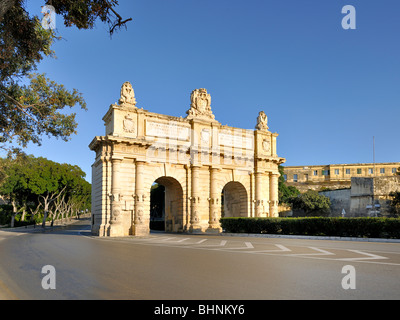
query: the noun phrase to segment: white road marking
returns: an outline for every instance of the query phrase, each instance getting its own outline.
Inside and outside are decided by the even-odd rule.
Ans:
[[[293,250],[289,249],[288,248],[284,246],[279,244],[275,244],[275,246],[279,248],[279,250],[270,250],[254,251],[248,251],[251,253],[264,253],[281,252],[289,252]]]
[[[330,248],[333,250],[344,252],[351,252],[362,257],[340,258],[326,257],[329,256],[340,255],[340,253],[333,253],[326,250],[315,247],[311,247],[299,246],[301,247],[310,249],[317,252],[305,253],[300,253],[296,254],[296,249],[292,249],[280,244],[273,244],[277,249],[261,250],[254,251],[253,243],[243,241],[244,246],[231,248],[227,246],[228,240],[216,241],[212,244],[202,244],[205,242],[214,239],[201,239],[196,242],[186,243],[184,242],[193,238],[185,238],[162,236],[154,236],[154,237],[142,239],[130,239],[137,243],[151,245],[177,247],[191,249],[212,250],[238,252],[243,253],[272,255],[324,260],[337,261],[351,261],[360,263],[364,263],[400,266],[400,263],[379,261],[376,260],[391,259],[389,258],[358,250],[353,250],[341,248]],[[175,242],[171,240],[175,238]]]
[[[312,256],[331,255],[335,255],[334,253],[321,249],[314,247],[307,247],[310,249],[317,251],[319,251],[319,253],[310,253],[294,254],[290,254],[293,256]]]
[[[175,239],[175,237],[168,237],[162,240],[160,241],[167,241],[171,239]]]
[[[251,242],[245,242],[245,247],[229,248],[225,248],[221,250],[233,250],[248,249],[253,249],[254,247]]]
[[[136,239],[134,240],[141,241],[151,241],[155,242],[159,241],[163,241],[170,238],[171,237],[159,237],[156,236],[149,238]]]
[[[204,245],[201,247],[214,247],[225,246],[227,242],[227,240],[223,240],[219,243],[221,244]]]
[[[385,257],[369,253],[364,252],[357,250],[346,250],[352,252],[359,254],[369,256],[367,257],[346,258],[338,259],[337,260],[347,261],[351,261],[368,260],[376,260],[387,259],[389,258]]]

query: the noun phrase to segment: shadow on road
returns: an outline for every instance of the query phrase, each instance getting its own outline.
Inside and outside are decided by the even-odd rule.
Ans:
[[[69,221],[64,223],[51,226],[47,225],[44,228],[40,225],[33,226],[33,225],[23,227],[13,228],[1,228],[0,232],[15,233],[53,233],[73,235],[80,235],[91,236],[91,224],[90,226],[91,218],[81,218],[79,219],[73,219]]]
[[[91,218],[84,217],[79,219],[73,219],[69,221],[64,223],[51,226],[47,224],[44,228],[40,225],[35,226],[31,225],[23,227],[9,228],[0,228],[0,232],[20,234],[33,233],[43,234],[46,233],[53,233],[69,235],[77,235],[92,236],[91,229]],[[156,230],[150,229],[150,235],[171,234],[171,233],[162,230]]]

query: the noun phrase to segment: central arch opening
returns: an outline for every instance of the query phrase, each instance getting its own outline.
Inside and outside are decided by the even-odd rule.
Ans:
[[[150,194],[150,229],[169,232],[183,232],[183,190],[179,182],[175,179],[171,177],[160,177],[154,181],[151,187]]]
[[[247,193],[245,188],[240,182],[232,181],[227,183],[224,187],[222,191],[221,198],[221,217],[248,217],[248,208]]]

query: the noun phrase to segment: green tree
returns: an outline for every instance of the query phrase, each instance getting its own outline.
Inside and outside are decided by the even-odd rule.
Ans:
[[[42,136],[46,135],[68,140],[70,136],[76,132],[77,124],[75,120],[76,113],[66,114],[65,108],[79,106],[86,111],[86,104],[82,95],[75,89],[67,90],[62,84],[58,84],[47,78],[45,74],[35,73],[38,64],[45,57],[51,57],[55,55],[51,48],[53,42],[60,38],[54,30],[42,28],[40,17],[30,16],[26,9],[26,0],[3,0],[0,6],[0,147],[9,150],[19,149],[10,145],[16,143],[23,148],[30,142],[40,145]],[[75,26],[81,29],[93,28],[96,19],[108,24],[110,34],[124,26],[131,18],[123,20],[114,8],[119,4],[114,0],[53,0],[42,3],[52,5],[57,13],[63,17],[65,26]]]
[[[85,205],[90,201],[90,184],[84,180],[85,174],[79,167],[66,164],[60,164],[44,158],[34,158],[30,164],[32,173],[29,179],[28,186],[29,190],[34,194],[38,196],[43,207],[44,213],[42,224],[44,226],[50,212],[53,221],[56,213],[54,209],[60,209],[55,207],[55,202],[61,198],[63,199],[60,203],[66,202],[69,211],[77,213]]]
[[[330,211],[331,202],[329,198],[325,196],[321,195],[316,191],[312,190],[308,190],[308,191],[297,196],[293,197],[289,200],[292,205],[294,210],[303,210],[306,215],[312,216],[321,215],[327,215]]]
[[[301,193],[300,192],[296,187],[292,186],[287,186],[287,185],[284,178],[284,167],[280,165],[279,164],[278,170],[279,168],[280,176],[278,182],[278,189],[279,203],[280,203],[290,204],[290,199],[293,197],[297,196]]]
[[[85,174],[79,167],[68,164],[60,164],[41,157],[37,158],[30,156],[21,156],[23,159],[12,160],[8,158],[0,160],[0,172],[3,178],[0,184],[0,194],[6,197],[13,206],[12,221],[13,227],[13,219],[18,212],[26,207],[28,202],[34,204],[35,210],[31,210],[32,214],[38,212],[38,208],[42,207],[44,211],[42,223],[44,225],[49,215],[53,221],[58,213],[64,216],[68,215],[77,215],[81,210],[90,209],[91,193],[91,185],[84,179]]]
[[[26,166],[27,162],[26,159],[21,160],[17,161],[12,161],[9,159],[2,159],[0,163],[1,167],[3,168],[2,173],[2,179],[0,185],[0,193],[12,206],[11,223],[11,227],[14,227],[15,218],[18,213],[20,208],[22,205],[26,207],[26,203],[30,195],[27,185],[28,167]]]
[[[67,164],[63,164],[62,167],[65,172],[64,173],[67,178],[65,182],[66,186],[65,192],[63,195],[62,201],[60,201],[62,207],[61,214],[70,213],[75,215],[79,217],[79,213],[82,211],[91,210],[91,184],[84,179],[86,175],[79,167]],[[53,212],[52,219],[57,218]]]
[[[398,192],[391,192],[390,195],[392,198],[392,202],[391,200],[389,211],[391,215],[395,217],[399,217],[400,215],[400,192],[396,191]]]

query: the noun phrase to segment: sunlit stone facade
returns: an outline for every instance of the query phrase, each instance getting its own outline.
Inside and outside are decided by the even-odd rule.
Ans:
[[[195,89],[190,96],[190,107],[185,118],[158,114],[137,107],[133,88],[128,81],[121,87],[121,95],[118,104],[112,104],[103,119],[105,124],[105,135],[95,137],[89,147],[97,154],[92,168],[92,233],[101,236],[110,236],[147,235],[149,231],[150,209],[150,188],[155,181],[165,187],[165,226],[167,231],[178,232],[220,232],[220,216],[249,217],[271,217],[278,216],[278,166],[286,160],[278,156],[276,147],[278,134],[270,132],[267,123],[267,118],[264,112],[259,112],[255,129],[241,129],[223,125],[216,120],[211,110],[211,97],[206,89]]]

